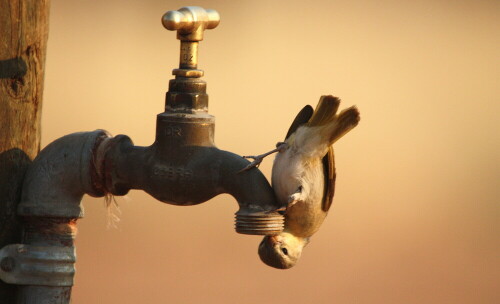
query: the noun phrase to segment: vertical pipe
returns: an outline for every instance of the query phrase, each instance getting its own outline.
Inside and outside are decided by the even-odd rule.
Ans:
[[[73,247],[77,229],[76,224],[77,218],[53,218],[31,217],[26,217],[25,220],[23,240],[24,244],[43,246]],[[19,285],[18,294],[18,303],[23,304],[42,304],[46,303],[57,304],[69,304],[71,296],[71,286],[47,286],[25,285]]]
[[[18,214],[24,220],[23,243],[29,245],[47,247],[64,247],[74,249],[74,239],[76,235],[76,220],[84,215],[80,202],[85,193],[99,198],[105,194],[99,186],[99,177],[95,174],[96,166],[94,155],[99,143],[109,136],[103,130],[97,130],[93,132],[84,132],[67,135],[51,143],[40,152],[29,168],[24,178],[22,196],[18,209]],[[18,286],[18,303],[29,304],[43,304],[47,303],[66,304],[70,302],[71,286],[42,286],[33,284]]]

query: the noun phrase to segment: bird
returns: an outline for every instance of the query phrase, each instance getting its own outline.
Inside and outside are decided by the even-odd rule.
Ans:
[[[329,211],[333,201],[336,175],[334,161],[333,144],[352,129],[357,126],[360,120],[360,113],[356,106],[349,107],[337,114],[340,103],[340,99],[331,95],[323,95],[320,99],[315,109],[308,105],[300,111],[289,128],[284,142],[280,142],[276,145],[276,149],[258,156],[245,156],[254,159],[243,171],[258,166],[264,157],[277,152],[272,169],[272,186],[279,204],[286,207],[284,211],[285,217],[284,230],[279,234],[265,236],[259,245],[258,252],[261,260],[269,266],[280,269],[288,269],[294,266],[300,258],[304,247],[309,243],[312,235],[318,231]]]

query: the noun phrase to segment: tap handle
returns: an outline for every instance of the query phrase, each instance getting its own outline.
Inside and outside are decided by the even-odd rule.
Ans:
[[[216,10],[210,9],[205,9],[201,7],[193,6],[187,6],[175,11],[169,11],[162,16],[162,25],[168,30],[177,31],[177,39],[184,41],[199,41],[203,40],[203,34],[205,29],[213,29],[217,27],[220,21],[220,15]]]

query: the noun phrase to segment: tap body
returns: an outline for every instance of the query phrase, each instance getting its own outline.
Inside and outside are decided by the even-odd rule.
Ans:
[[[240,156],[230,152],[218,149],[214,146],[185,146],[173,151],[165,151],[158,142],[148,147],[135,147],[129,137],[121,135],[111,139],[107,144],[112,145],[106,154],[104,167],[110,171],[105,182],[110,193],[116,195],[124,195],[131,189],[142,189],[160,201],[174,205],[185,206],[200,204],[222,193],[227,193],[236,198],[240,206],[253,206],[252,209],[269,212],[281,208],[277,204],[271,187],[261,172],[257,170],[253,170],[247,174],[237,173],[249,163]]]
[[[97,175],[102,177],[102,185],[106,192],[116,195],[124,195],[131,189],[142,189],[160,201],[171,204],[184,206],[200,204],[222,193],[228,193],[236,199],[240,207],[237,213],[236,230],[241,233],[254,234],[276,234],[282,229],[283,217],[274,210],[282,208],[277,202],[273,190],[264,175],[258,170],[251,170],[239,173],[241,169],[247,166],[249,162],[238,155],[217,148],[214,143],[214,117],[208,114],[208,96],[206,92],[206,83],[198,78],[178,77],[170,81],[169,90],[166,95],[166,112],[157,115],[156,141],[149,147],[134,146],[130,138],[124,134],[103,141],[97,151],[99,163],[103,160]]]

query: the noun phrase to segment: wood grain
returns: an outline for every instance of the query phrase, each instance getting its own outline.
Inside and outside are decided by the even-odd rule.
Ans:
[[[20,226],[16,216],[16,207],[20,198],[22,182],[25,172],[31,161],[39,153],[41,128],[40,128],[46,48],[48,35],[48,24],[50,0],[0,0],[0,248],[7,244],[20,241]],[[7,285],[0,281],[0,303],[15,303],[15,286]]]

